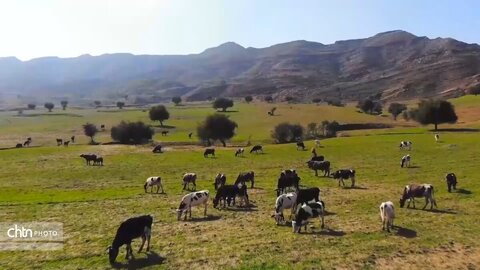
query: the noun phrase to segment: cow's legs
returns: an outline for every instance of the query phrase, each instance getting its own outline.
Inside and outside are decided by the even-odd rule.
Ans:
[[[321,229],[324,229],[325,226],[324,221],[324,215],[322,214],[320,215],[321,223]]]
[[[355,185],[355,177],[352,177],[351,179],[352,183],[351,187],[354,187]]]
[[[429,197],[425,197],[425,204],[423,208],[421,209],[425,209],[429,202],[430,202],[431,206],[432,209],[433,206],[431,202]]]
[[[138,251],[139,254],[142,250],[144,246],[146,239],[146,235],[144,234],[140,237],[142,238],[142,242],[140,247]]]
[[[206,218],[207,214],[207,205],[208,199],[204,204],[205,208],[204,209],[204,215]]]

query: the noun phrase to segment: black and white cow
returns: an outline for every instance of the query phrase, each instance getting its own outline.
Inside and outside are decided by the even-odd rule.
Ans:
[[[247,172],[239,173],[239,174],[235,182],[235,185],[242,183],[244,184],[247,182],[251,182],[251,188],[254,188],[255,176],[255,175],[254,171],[251,171]]]
[[[275,205],[275,214],[271,217],[274,217],[277,225],[285,221],[284,214],[283,216],[283,211],[286,209],[291,209],[291,212],[290,219],[293,215],[297,198],[297,193],[293,192],[285,194],[282,194],[277,197]]]
[[[263,149],[262,145],[255,145],[255,147],[254,145],[250,151],[250,153],[256,152],[254,153],[258,154],[259,151],[263,153]]]
[[[415,209],[415,202],[414,198],[424,197],[426,202],[423,208],[424,210],[428,204],[429,202],[431,206],[430,210],[431,209],[433,209],[433,206],[437,207],[436,201],[434,198],[434,189],[433,185],[429,184],[424,184],[420,185],[414,184],[409,185],[405,186],[402,197],[400,199],[400,207],[403,208],[405,204],[406,201],[408,200],[407,208],[408,206],[409,208],[411,200],[413,202],[413,206]]]
[[[314,188],[299,189],[297,192],[297,196],[296,205],[303,204],[303,203],[316,202],[320,201],[320,189],[316,187],[312,187]]]
[[[183,176],[182,180],[183,186],[183,190],[187,190],[190,185],[190,183],[192,183],[194,188],[192,189],[195,190],[196,190],[196,183],[197,175],[194,173],[185,173]]]
[[[298,142],[296,143],[297,149],[297,150],[302,149],[300,150],[305,150],[305,146],[304,142]]]
[[[103,161],[104,161],[103,157],[99,156],[96,156],[95,160],[94,161],[94,165],[103,166]]]
[[[107,248],[110,263],[114,264],[119,252],[119,248],[123,245],[126,245],[126,258],[127,260],[132,256],[133,258],[133,251],[131,245],[133,239],[141,237],[142,239],[142,243],[138,252],[141,252],[143,248],[146,240],[147,242],[147,246],[146,251],[150,250],[151,229],[153,221],[153,217],[149,215],[140,216],[128,219],[121,223],[118,229],[115,237],[113,241],[112,245]]]
[[[245,205],[245,206],[249,204],[247,189],[246,185],[242,184],[236,185],[225,185],[218,188],[215,198],[213,200],[213,205],[215,209],[217,206],[221,206],[221,202],[223,201],[223,207],[230,206],[231,204],[235,206],[236,197],[239,197],[240,201],[240,205]]]
[[[215,157],[215,149],[213,148],[207,148],[206,150],[205,148],[204,154],[203,154],[205,158],[209,156],[210,154],[213,157]]]
[[[218,173],[215,178],[214,183],[215,190],[216,190],[220,187],[226,184],[226,175],[221,173]]]
[[[162,153],[162,145],[157,145],[153,148],[152,152],[155,153]]]
[[[207,209],[209,198],[209,191],[207,190],[201,190],[203,191],[193,192],[188,194],[183,197],[181,202],[177,210],[177,220],[181,219],[182,214],[185,214],[184,219],[185,220],[187,220],[187,215],[189,212],[189,216],[191,220],[192,214],[191,208],[202,204],[204,205],[204,216],[207,216]]]
[[[382,202],[379,208],[380,210],[380,214],[382,222],[382,230],[387,230],[389,233],[391,227],[392,229],[395,216],[394,206],[392,202],[390,202],[392,201]]]
[[[302,225],[304,226],[304,230],[307,231],[307,225],[310,219],[318,217],[321,219],[321,228],[323,229],[325,225],[324,222],[324,204],[321,200],[320,202],[304,203],[298,210],[295,219],[292,223],[293,233],[300,233]]]
[[[448,191],[448,192],[452,192],[451,191],[453,187],[453,190],[456,190],[457,180],[457,178],[455,174],[453,173],[448,173],[445,177],[447,183]]]
[[[333,173],[333,178],[337,180],[338,180],[338,183],[339,187],[341,182],[344,187],[345,185],[344,180],[351,179],[352,182],[351,187],[354,187],[355,185],[355,170],[351,169],[340,169],[342,170],[338,170]]]
[[[299,189],[299,184],[300,178],[297,173],[296,170],[292,169],[288,169],[281,172],[280,176],[278,179],[276,192],[277,190],[277,197],[281,194],[286,192],[288,187],[294,187],[296,191],[297,190]]]
[[[318,161],[310,160],[306,162],[308,165],[308,166],[310,169],[315,171],[315,176],[318,176],[318,170],[324,171],[324,176],[329,176],[330,174],[330,162],[328,161]]]
[[[412,146],[412,142],[410,141],[401,141],[399,147],[401,149],[406,149],[411,150]]]
[[[150,187],[151,187],[151,193],[153,193],[153,187],[157,185],[157,189],[156,193],[159,193],[160,188],[162,189],[162,193],[164,193],[164,190],[161,178],[160,176],[153,176],[148,178],[147,179],[144,185],[145,194],[146,192],[147,194],[147,188]]]
[[[241,156],[243,157],[244,152],[244,148],[238,148],[235,153],[235,157]]]
[[[404,167],[410,167],[410,163],[411,159],[410,155],[406,155],[402,157],[401,161],[401,165],[402,169]]]

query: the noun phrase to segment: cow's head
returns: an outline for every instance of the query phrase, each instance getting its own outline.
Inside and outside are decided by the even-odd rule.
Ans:
[[[402,198],[400,198],[399,203],[401,208],[403,208],[405,204],[406,199]]]
[[[213,204],[214,208],[218,208],[217,207],[219,203],[219,199],[215,198],[213,200]]]
[[[111,246],[110,245],[107,249],[107,252],[109,256],[109,260],[110,264],[114,264],[117,256],[118,256],[119,250],[118,248],[114,248]]]

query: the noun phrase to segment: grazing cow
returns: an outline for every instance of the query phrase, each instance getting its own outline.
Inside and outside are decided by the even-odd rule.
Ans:
[[[66,147],[68,147],[68,146],[70,142],[71,141],[64,141],[63,145]]]
[[[291,212],[290,218],[292,217],[296,203],[297,197],[297,193],[293,192],[290,193],[284,194],[283,194],[277,197],[275,205],[275,214],[271,217],[274,217],[277,225],[285,221],[284,214],[283,216],[283,211],[286,209],[292,209]]]
[[[215,198],[213,200],[213,205],[215,209],[217,206],[221,205],[221,201],[223,201],[223,206],[225,209],[227,205],[230,206],[232,202],[233,207],[235,205],[235,201],[236,197],[240,197],[240,205],[244,204],[245,205],[249,205],[247,189],[246,185],[242,184],[236,185],[224,185],[218,188]]]
[[[75,136],[71,136],[71,142],[74,143],[75,143]]]
[[[219,187],[220,187],[226,184],[226,175],[224,174],[218,173],[215,178],[214,185],[216,191]]]
[[[23,144],[24,147],[28,147],[31,143],[31,138],[28,138]]]
[[[395,216],[394,207],[393,203],[391,202],[392,201],[382,202],[379,208],[380,210],[380,214],[382,222],[382,230],[386,230],[385,229],[389,232],[391,227],[392,229]]]
[[[320,141],[321,140],[316,139],[315,142],[315,147],[318,148],[321,146]]]
[[[23,144],[19,143],[17,143],[15,147],[18,148],[22,148],[23,146]]]
[[[63,140],[61,139],[56,138],[58,139],[56,139],[57,145],[57,146],[61,146],[63,144]]]
[[[94,164],[95,162],[97,158],[98,157],[94,154],[81,154],[80,157],[84,158],[86,161],[87,165],[90,165],[93,160]]]
[[[313,188],[301,189],[300,188],[297,192],[297,196],[296,205],[297,205],[314,201],[316,202],[320,201],[320,189],[316,187]]]
[[[154,153],[162,153],[162,146],[160,145],[156,145],[152,151]]]
[[[355,185],[355,170],[351,169],[340,169],[342,170],[337,170],[337,171],[333,173],[333,178],[338,180],[339,187],[341,182],[344,187],[345,185],[344,180],[346,180],[350,178],[352,182],[351,187],[354,187]]]
[[[193,132],[192,132],[188,134],[189,139],[191,139],[193,134]]]
[[[280,176],[278,179],[276,192],[277,190],[277,196],[278,196],[283,193],[285,193],[288,187],[294,187],[296,191],[297,190],[299,189],[299,184],[300,178],[297,174],[296,170],[292,169],[288,169],[281,172]]]
[[[243,156],[244,152],[244,148],[238,148],[235,153],[235,157],[240,156],[244,157]]]
[[[156,193],[160,193],[159,192],[160,187],[162,189],[162,193],[164,193],[164,190],[162,182],[161,177],[157,176],[148,177],[145,183],[144,186],[145,193],[147,193],[147,187],[151,187],[151,193],[153,193],[153,187],[157,185],[157,189]]]
[[[263,147],[260,145],[255,145],[255,147],[254,145],[250,151],[250,153],[251,153],[255,152],[257,155],[260,150],[263,154]]]
[[[161,131],[161,135],[163,136],[167,136],[169,132],[170,131],[163,130],[165,131]]]
[[[269,111],[266,113],[270,116],[271,116],[275,115],[270,111]]]
[[[400,149],[406,149],[411,150],[412,146],[413,143],[410,141],[401,141],[400,145],[399,146]]]
[[[202,204],[204,205],[204,215],[206,218],[207,214],[207,209],[209,197],[209,191],[207,190],[201,190],[203,191],[193,192],[188,194],[183,197],[181,202],[177,210],[177,220],[180,220],[183,213],[185,213],[184,221],[185,220],[187,220],[187,215],[189,212],[189,216],[191,220],[192,214],[191,208]]]
[[[307,161],[308,166],[310,169],[315,171],[315,176],[318,176],[318,170],[320,170],[324,172],[324,176],[329,176],[330,174],[330,162],[328,161],[319,161],[309,160],[311,161]]]
[[[203,154],[205,158],[209,156],[210,155],[214,157],[215,157],[215,149],[213,148],[207,148],[206,150],[205,148],[204,154]]]
[[[410,163],[411,159],[410,155],[406,155],[402,157],[401,161],[401,165],[402,169],[404,167],[410,167]]]
[[[255,175],[253,171],[249,171],[251,172],[247,172],[239,173],[239,174],[235,182],[235,185],[242,183],[244,184],[247,182],[251,182],[251,188],[254,188],[254,181]]]
[[[103,157],[99,156],[96,156],[95,160],[94,161],[94,165],[103,166]]]
[[[105,129],[105,125],[103,124],[101,124],[101,130],[104,131]]]
[[[408,199],[407,209],[410,205],[410,202],[413,201],[413,206],[415,209],[415,202],[414,198],[417,197],[425,197],[426,202],[423,208],[421,209],[425,209],[429,202],[431,206],[430,210],[431,209],[433,209],[433,206],[437,207],[436,201],[434,198],[434,189],[433,185],[429,184],[421,184],[423,185],[411,184],[413,185],[409,185],[405,186],[403,194],[400,200],[400,207],[403,208],[406,200],[407,201]]]
[[[435,137],[435,141],[438,142],[439,142],[439,134],[435,134],[434,137]]]
[[[448,189],[448,192],[451,192],[452,187],[455,191],[456,190],[457,178],[455,174],[453,173],[448,173],[445,178],[446,178],[447,185]]]
[[[183,176],[183,190],[186,190],[190,184],[191,183],[193,184],[194,188],[193,190],[196,190],[196,183],[197,175],[194,173],[185,173]]]
[[[148,252],[150,249],[151,229],[153,221],[153,217],[149,215],[142,216],[131,218],[121,223],[120,227],[118,229],[115,237],[113,241],[112,245],[107,248],[109,256],[109,260],[111,264],[114,264],[119,252],[119,248],[123,245],[126,245],[126,260],[131,256],[133,257],[133,251],[131,247],[131,243],[133,239],[141,237],[142,239],[142,243],[138,252],[141,252],[146,240],[147,242],[147,246],[146,251]]]
[[[300,150],[305,150],[305,146],[304,142],[298,142],[296,143],[297,147],[297,151],[300,147],[302,149]]]
[[[304,230],[307,230],[306,226],[311,218],[319,217],[321,220],[321,228],[324,229],[324,203],[321,201],[317,202],[309,203],[304,203],[298,210],[295,219],[292,223],[293,233],[300,233],[301,227],[304,226]]]

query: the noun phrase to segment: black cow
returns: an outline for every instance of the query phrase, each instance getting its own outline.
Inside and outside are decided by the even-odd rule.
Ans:
[[[448,189],[448,192],[451,192],[452,188],[455,190],[456,190],[457,180],[457,178],[455,174],[453,173],[448,173],[445,178],[446,178],[447,185]]]
[[[250,151],[250,153],[251,153],[255,152],[257,155],[260,150],[263,154],[263,147],[260,145],[255,145],[255,147],[254,145]]]
[[[318,176],[318,170],[324,171],[324,176],[329,176],[330,174],[330,162],[328,161],[317,161],[309,160],[311,161],[307,161],[308,166],[310,169],[315,171],[315,176]]]
[[[305,150],[305,146],[304,142],[298,142],[296,143],[297,149],[297,151],[300,147],[302,149],[300,150]]]
[[[19,143],[17,143],[15,147],[18,148],[22,148],[23,146],[23,144]]]
[[[351,187],[354,187],[355,185],[355,170],[351,169],[340,169],[342,170],[338,170],[333,173],[333,178],[338,180],[339,187],[341,182],[344,187],[345,185],[344,180],[346,180],[350,178],[352,182]]]
[[[209,156],[210,155],[214,157],[215,157],[215,149],[213,148],[207,148],[206,150],[205,148],[204,154],[203,154],[205,158]]]
[[[235,199],[236,197],[240,197],[242,201],[244,201],[247,206],[248,204],[248,196],[247,189],[246,185],[245,185],[239,184],[241,185],[224,185],[218,188],[215,198],[213,200],[213,204],[214,208],[217,208],[217,206],[221,205],[221,201],[223,201],[223,205],[224,209],[227,205],[230,206],[232,202],[233,207],[235,204]]]
[[[61,146],[63,143],[63,139],[57,139],[59,138],[56,139],[57,145],[57,146]]]
[[[74,143],[75,143],[75,136],[71,136],[71,142]]]
[[[403,208],[406,201],[408,200],[407,208],[408,207],[410,206],[410,202],[413,201],[413,206],[415,209],[415,202],[414,198],[417,197],[425,197],[426,202],[423,208],[424,210],[428,204],[429,202],[431,205],[431,209],[433,209],[433,206],[437,207],[436,201],[434,198],[434,189],[433,185],[429,184],[421,184],[423,185],[411,184],[413,185],[409,185],[405,186],[403,194],[400,200],[400,207]]]
[[[218,173],[215,178],[214,185],[216,191],[219,187],[220,187],[226,184],[226,175],[224,174]]]
[[[93,154],[81,154],[80,157],[84,158],[86,161],[87,165],[90,165],[93,160],[94,163],[94,165],[97,158],[97,155]]]
[[[162,153],[162,146],[160,145],[156,145],[152,151],[154,153]]]
[[[286,192],[288,187],[294,187],[297,191],[299,188],[299,184],[300,178],[297,174],[295,170],[291,169],[287,170],[285,170],[281,172],[280,176],[278,179],[276,192],[277,190],[277,197],[281,194]]]
[[[317,202],[320,201],[320,189],[316,187],[312,188],[302,189],[299,189],[297,192],[297,196],[296,205],[297,205],[310,202],[313,201]]]
[[[126,221],[122,222],[118,229],[115,237],[113,241],[112,245],[107,248],[109,256],[109,260],[111,264],[114,264],[119,252],[119,248],[123,245],[126,245],[126,260],[131,256],[133,257],[133,251],[131,245],[133,239],[141,237],[142,239],[142,243],[138,252],[141,252],[143,248],[146,240],[147,242],[147,246],[146,251],[148,252],[150,249],[151,229],[153,221],[153,217],[149,215],[140,216],[128,219]]]
[[[254,183],[255,173],[252,171],[247,172],[239,173],[239,174],[235,182],[235,185],[243,183],[244,184],[247,182],[251,182],[251,188],[254,188]]]

